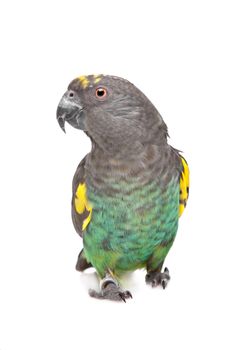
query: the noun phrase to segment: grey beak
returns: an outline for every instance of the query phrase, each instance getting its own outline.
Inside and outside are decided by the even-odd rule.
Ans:
[[[75,128],[79,129],[84,130],[84,115],[82,105],[81,107],[79,99],[77,95],[78,94],[76,94],[72,92],[72,96],[69,90],[63,96],[57,108],[57,112],[56,114],[59,125],[64,132],[65,132],[65,122],[67,122]]]
[[[66,133],[65,128],[65,122],[66,114],[62,108],[58,106],[57,111],[57,120],[59,124],[59,125],[64,132],[65,133]]]

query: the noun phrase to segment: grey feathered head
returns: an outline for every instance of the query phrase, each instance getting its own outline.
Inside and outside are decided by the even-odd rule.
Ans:
[[[127,80],[118,77],[107,75],[91,75],[87,76],[82,76],[72,81],[68,87],[67,91],[63,96],[57,108],[57,119],[61,127],[65,132],[65,120],[74,127],[85,131],[92,141],[106,152],[111,154],[124,152],[133,153],[138,151],[148,144],[161,145],[167,143],[167,128],[162,118],[154,106],[142,92]]]

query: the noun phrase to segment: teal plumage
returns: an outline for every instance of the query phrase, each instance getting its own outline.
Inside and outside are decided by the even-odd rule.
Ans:
[[[161,188],[155,183],[146,184],[142,187],[138,184],[134,183],[134,185],[125,183],[118,184],[120,190],[112,196],[101,195],[90,189],[88,191],[88,197],[93,207],[93,216],[84,236],[84,249],[86,257],[97,270],[101,277],[103,277],[108,267],[114,274],[118,275],[125,271],[134,270],[141,267],[146,267],[147,261],[154,252],[155,248],[160,249],[164,251],[158,262],[158,266],[165,257],[167,252],[163,248],[167,246],[169,248],[175,237],[177,231],[178,221],[179,199],[179,184],[172,179],[165,189]],[[130,194],[124,195],[131,186]]]
[[[92,150],[79,164],[73,179],[72,216],[75,229],[83,239],[83,249],[78,256],[77,270],[82,271],[91,266],[95,268],[101,279],[101,292],[90,291],[90,296],[115,300],[124,300],[132,296],[130,292],[122,290],[118,282],[123,273],[145,267],[147,269],[146,282],[155,285],[160,284],[165,288],[170,277],[167,267],[162,273],[162,267],[167,254],[173,243],[178,229],[178,220],[186,205],[189,191],[189,170],[186,162],[179,152],[167,143],[168,134],[166,125],[157,110],[144,94],[132,84],[122,78],[100,75],[102,76],[83,76],[72,81],[58,106],[57,115],[58,122],[64,131],[65,120],[76,128],[83,130],[90,137],[92,144]]]

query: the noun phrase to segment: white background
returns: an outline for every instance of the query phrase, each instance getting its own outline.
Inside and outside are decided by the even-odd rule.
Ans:
[[[1,154],[0,187],[0,350],[126,349],[232,349],[232,237],[233,233],[232,224],[232,119],[233,67],[232,35],[233,31],[231,1],[83,1],[2,1],[0,13],[1,54],[0,79],[1,112],[0,145]],[[191,192],[188,207],[181,220],[177,238],[165,264],[170,270],[172,278],[167,290],[149,288],[144,282],[145,271],[136,272],[126,284],[135,297],[125,304],[94,300],[87,295],[88,287],[97,285],[93,272],[82,275],[74,270],[77,256],[82,244],[72,225],[70,214],[71,180],[77,165],[91,147],[86,134],[68,127],[66,136],[59,128],[55,118],[56,107],[69,82],[80,74],[102,73],[122,76],[133,82],[153,101],[168,125],[172,146],[183,150],[191,168]]]

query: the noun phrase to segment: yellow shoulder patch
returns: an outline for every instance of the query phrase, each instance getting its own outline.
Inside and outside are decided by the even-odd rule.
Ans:
[[[180,178],[180,190],[179,209],[179,216],[181,216],[186,206],[189,194],[189,170],[188,165],[185,159],[181,156],[180,157],[182,162],[183,168]]]
[[[85,183],[80,183],[77,188],[75,196],[75,201],[74,201],[76,212],[80,215],[84,215],[84,219],[82,225],[82,230],[85,230],[91,219],[92,212],[92,208],[87,198],[86,191],[87,191]]]

